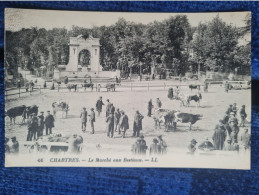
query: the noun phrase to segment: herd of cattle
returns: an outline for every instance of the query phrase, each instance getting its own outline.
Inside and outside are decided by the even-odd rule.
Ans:
[[[74,91],[77,91],[78,86],[80,86],[86,90],[86,88],[91,88],[91,90],[92,92],[94,88],[94,84],[92,83],[77,84],[69,83],[71,84],[67,84],[66,87],[70,92],[73,88]],[[103,87],[107,89],[107,93],[109,91],[115,91],[116,85],[115,83],[106,83],[106,84],[102,86],[101,84],[96,84],[96,91],[101,91],[99,90]]]

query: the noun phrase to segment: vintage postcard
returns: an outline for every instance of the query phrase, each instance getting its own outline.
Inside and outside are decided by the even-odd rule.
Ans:
[[[5,167],[55,166],[102,167],[175,167],[237,169],[250,169],[251,101],[251,12],[192,13],[130,13],[108,12],[90,12],[20,9],[7,8],[5,14]]]

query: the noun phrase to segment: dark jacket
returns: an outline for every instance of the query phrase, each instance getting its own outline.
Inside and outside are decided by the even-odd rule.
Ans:
[[[49,128],[53,128],[54,126],[54,120],[55,122],[53,115],[49,114],[51,115],[47,115],[45,119],[45,126]]]
[[[96,107],[97,112],[98,111],[102,111],[102,106],[105,104],[101,101],[103,100],[97,100]]]
[[[81,120],[82,124],[83,122],[87,122],[87,111],[82,111],[80,115]]]
[[[106,118],[107,125],[107,129],[108,133],[109,131],[113,131],[114,127],[114,115],[111,115],[111,114]]]
[[[121,116],[120,112],[117,112],[116,110],[115,115],[115,119],[114,117],[115,124],[118,124]]]
[[[124,130],[125,130],[129,129],[128,116],[126,115],[122,115],[120,121],[120,127]]]
[[[142,130],[142,119],[145,117],[140,114],[141,113],[136,113],[134,119],[133,130],[136,131]]]

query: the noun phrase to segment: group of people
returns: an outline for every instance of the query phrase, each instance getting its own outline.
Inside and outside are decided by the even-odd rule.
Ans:
[[[149,148],[149,154],[152,155],[166,154],[167,149],[167,145],[165,141],[162,139],[162,135],[160,135],[156,138],[154,138],[152,143]],[[146,151],[148,150],[148,147],[145,140],[143,135],[141,135],[132,146],[132,148],[131,150],[133,154],[142,155],[146,155]]]
[[[27,141],[30,141],[35,140],[39,137],[43,135],[44,128],[45,126],[46,131],[46,135],[51,134],[52,134],[52,128],[54,127],[54,123],[55,119],[54,119],[53,115],[50,114],[50,111],[47,111],[47,115],[48,116],[44,117],[44,112],[40,112],[40,115],[38,116],[37,117],[35,113],[30,114],[30,116],[27,120],[28,133],[27,136]]]
[[[225,113],[225,115],[219,122],[216,126],[212,137],[213,143],[213,145],[208,139],[208,138],[201,144],[200,144],[198,148],[202,150],[206,149],[207,150],[219,150],[234,151],[238,151],[239,149],[238,138],[239,131],[239,127],[245,127],[245,124],[247,116],[245,109],[245,105],[242,105],[242,106],[239,111],[238,110],[236,103],[230,105]],[[243,134],[239,139],[242,143],[244,150],[246,150],[250,148],[250,135],[248,131],[248,129],[245,129]],[[195,147],[196,143],[197,143],[195,139],[192,139],[190,145],[188,146],[189,152],[193,153],[196,149]],[[240,118],[241,120],[239,124],[237,117],[237,116],[238,111],[239,112]]]
[[[81,124],[82,132],[86,133],[84,132],[86,132],[87,120],[88,115],[89,117],[89,121],[91,128],[91,134],[94,134],[95,133],[94,128],[94,123],[96,119],[95,116],[94,108],[92,108],[91,107],[90,112],[89,116],[85,107],[83,107],[83,109],[81,113],[80,112]]]
[[[180,91],[179,86],[176,86],[175,90],[174,88],[169,88],[168,91],[168,97],[170,100],[175,99],[179,99],[179,97]]]

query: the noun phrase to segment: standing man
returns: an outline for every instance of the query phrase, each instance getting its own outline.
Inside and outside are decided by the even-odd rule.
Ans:
[[[242,105],[242,106],[239,112],[240,114],[241,119],[240,126],[243,126],[244,128],[247,116],[245,109],[245,105]]]
[[[172,100],[173,98],[173,88],[169,88],[168,93],[168,98]]]
[[[106,117],[108,117],[110,112],[111,104],[109,99],[105,100],[107,101],[106,110]]]
[[[91,108],[91,114],[89,115],[90,119],[91,128],[92,130],[91,134],[94,134],[94,129],[95,115],[94,108]]]
[[[145,142],[144,137],[142,134],[140,137],[140,154],[145,155],[146,153],[147,148],[146,141]]]
[[[138,138],[139,136],[139,134],[142,129],[142,121],[144,117],[144,116],[140,114],[138,110],[137,110],[134,118],[133,131],[133,137],[137,136]]]
[[[156,104],[156,108],[159,109],[162,107],[162,103],[160,99],[158,98],[157,97]]]
[[[27,141],[32,141],[33,132],[32,125],[32,114],[30,114],[29,118],[27,120],[27,129],[28,127]]]
[[[236,103],[233,103],[232,109],[232,113],[233,111],[236,116],[236,114],[238,109],[237,108]]]
[[[119,123],[121,115],[120,110],[119,112],[119,107],[115,113],[114,118],[115,128],[115,132],[117,131],[117,127],[119,130]]]
[[[152,103],[152,99],[150,99],[148,103],[148,117],[151,117],[153,105]]]
[[[222,122],[224,121],[221,120],[219,121],[220,123],[215,130],[212,138],[214,143],[214,146],[215,150],[223,150],[224,143],[226,138],[226,132],[224,126]]]
[[[38,133],[37,137],[39,137],[43,135],[44,123],[44,112],[39,112],[42,114],[38,116]]]
[[[232,105],[230,104],[227,110],[227,114],[228,112],[229,116],[232,111],[233,113]]]
[[[37,134],[38,130],[38,119],[35,113],[32,113],[32,127],[33,139],[36,140],[37,138],[37,136],[38,132]]]
[[[45,135],[52,134],[52,129],[54,126],[54,120],[55,122],[53,115],[51,115],[49,109],[47,112],[47,115],[45,119],[46,133],[47,134]]]
[[[121,130],[123,131],[123,138],[125,138],[126,130],[130,129],[129,128],[128,117],[125,113],[126,112],[122,111],[121,112],[120,124],[119,135]]]
[[[111,103],[110,109],[110,113],[114,115],[115,111],[115,108],[113,104]]]
[[[86,129],[87,117],[87,112],[85,107],[83,107],[83,109],[80,115],[81,121],[81,128],[84,133],[85,133]]]
[[[99,97],[99,100],[97,100],[96,107],[97,113],[98,111],[98,116],[100,116],[100,114],[102,111],[102,107],[104,104],[102,101],[102,97]]]
[[[154,137],[153,142],[150,146],[150,155],[152,155],[155,154],[153,155],[161,154],[161,149],[159,144],[158,143],[159,141],[155,138]]]
[[[225,83],[225,92],[228,93],[229,88],[229,84],[227,80]]]
[[[159,143],[161,151],[161,154],[166,154],[167,150],[167,146],[166,142],[162,139],[162,135],[159,135],[158,138]]]
[[[106,119],[107,127],[107,136],[112,138],[114,133],[114,116],[111,112],[107,117]]]
[[[12,142],[11,151],[13,153],[18,153],[19,151],[19,142],[17,141],[15,136],[11,138]]]

